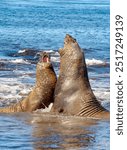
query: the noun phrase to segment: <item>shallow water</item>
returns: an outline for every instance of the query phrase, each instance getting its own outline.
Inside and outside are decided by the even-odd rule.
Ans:
[[[1,115],[0,118],[0,123],[5,125],[0,125],[1,130],[0,135],[1,138],[0,143],[0,148],[3,150],[13,149],[22,150],[32,150],[53,149],[57,149],[62,150],[60,149],[75,150],[108,150],[109,148],[109,138],[107,138],[109,134],[109,121],[102,121],[95,119],[87,119],[78,117],[60,116],[47,115],[38,113],[28,114],[20,113],[16,113],[18,114],[8,115]]]
[[[36,80],[35,77],[36,64],[38,60],[38,53],[41,51],[46,51],[50,53],[52,62],[57,75],[59,74],[59,66],[60,60],[58,52],[58,48],[63,47],[63,40],[66,34],[68,33],[75,37],[79,43],[85,54],[91,86],[96,97],[102,104],[105,108],[110,109],[110,94],[109,85],[110,73],[109,38],[109,23],[110,18],[109,1],[105,0],[98,1],[94,0],[56,0],[52,1],[48,0],[33,0],[29,1],[23,0],[1,0],[0,3],[0,106],[3,107],[15,103],[25,97],[32,89]],[[60,118],[57,116],[47,116],[34,113],[35,114],[28,114],[20,113],[18,114],[0,115],[0,149],[5,150],[21,149],[22,150],[58,149],[103,150],[109,150],[109,121],[92,120],[80,119],[82,118],[67,117]],[[56,118],[56,122],[52,122],[55,120]]]

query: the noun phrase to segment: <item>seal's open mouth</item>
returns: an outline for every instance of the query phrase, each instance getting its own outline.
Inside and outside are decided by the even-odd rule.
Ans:
[[[41,56],[40,61],[46,63],[50,62],[50,57],[48,53],[44,52],[41,54]]]
[[[42,62],[49,62],[50,61],[48,56],[44,56],[42,59]]]

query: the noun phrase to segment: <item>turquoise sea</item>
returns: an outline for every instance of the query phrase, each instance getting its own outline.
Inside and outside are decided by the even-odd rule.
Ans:
[[[58,49],[63,46],[63,39],[67,33],[75,37],[83,50],[84,50],[91,86],[97,98],[105,108],[110,109],[110,89],[109,85],[110,77],[110,33],[110,4],[109,0],[98,0],[100,1],[92,0],[45,0],[1,0],[0,3],[0,107],[7,106],[20,100],[27,95],[34,85],[35,81],[35,74],[36,64],[38,60],[37,54],[41,51],[46,51],[50,53],[52,62],[57,75],[59,74],[59,69],[58,71],[60,61],[59,58]],[[85,150],[109,150],[110,132],[109,121],[92,120],[80,118],[71,117],[47,116],[40,113],[25,114],[23,113],[19,113],[15,114],[0,114],[0,150],[38,150],[47,149]]]

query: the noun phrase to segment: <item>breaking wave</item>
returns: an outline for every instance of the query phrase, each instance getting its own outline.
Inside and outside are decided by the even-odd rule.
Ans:
[[[105,66],[109,65],[109,62],[104,61],[92,58],[93,59],[86,59],[86,64],[89,66],[99,65],[100,66]]]
[[[22,49],[20,50],[16,53],[12,54],[13,60],[9,60],[13,63],[17,63],[28,64],[32,61],[29,60],[36,61],[36,63],[39,56],[40,53],[44,51],[50,54],[51,58],[51,61],[56,63],[60,63],[60,57],[58,51],[54,50],[42,50],[26,49]],[[86,57],[86,62],[87,66],[109,66],[109,62],[105,61],[107,60],[102,60],[94,58],[89,59],[87,58]],[[19,57],[15,59],[14,59],[15,57]]]
[[[13,60],[9,60],[9,62],[17,64],[30,64],[27,60],[21,59],[15,59]]]

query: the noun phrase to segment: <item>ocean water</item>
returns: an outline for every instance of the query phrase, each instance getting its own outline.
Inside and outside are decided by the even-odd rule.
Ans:
[[[58,49],[63,46],[63,42],[64,38],[67,33],[76,38],[81,48],[84,50],[91,86],[96,96],[103,106],[110,110],[110,90],[109,86],[110,76],[110,57],[109,53],[110,45],[109,41],[110,35],[110,4],[108,0],[102,0],[98,1],[94,0],[51,0],[29,0],[31,1],[23,0],[1,0],[0,5],[0,107],[7,106],[20,100],[28,94],[33,88],[35,81],[35,76],[36,64],[38,60],[38,53],[41,51],[46,51],[50,53],[52,62],[57,75],[59,74],[59,62],[60,64]],[[45,116],[40,116],[33,114],[28,114],[26,115],[22,114],[6,115],[0,115],[0,149],[5,150],[22,149],[20,150],[45,149],[66,149],[107,150],[109,149],[109,122],[96,120],[91,121],[74,118],[69,120],[68,118],[61,118],[57,117],[59,121],[53,122],[49,121],[54,117],[50,116],[48,121],[45,121]],[[36,120],[37,118],[42,118]]]

